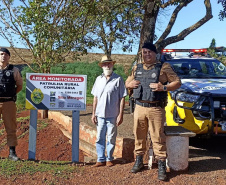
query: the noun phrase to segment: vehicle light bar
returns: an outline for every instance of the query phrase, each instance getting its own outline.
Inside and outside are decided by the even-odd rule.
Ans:
[[[207,49],[163,49],[162,52],[187,52],[202,53],[206,53],[207,51]]]

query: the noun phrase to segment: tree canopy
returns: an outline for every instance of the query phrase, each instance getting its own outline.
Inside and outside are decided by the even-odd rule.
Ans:
[[[79,52],[85,52],[87,48],[97,47],[101,49],[107,54],[111,55],[112,49],[121,47],[122,51],[129,51],[131,50],[135,40],[140,39],[139,44],[139,50],[144,42],[151,42],[155,44],[159,52],[164,48],[169,45],[180,41],[206,23],[213,17],[211,4],[210,0],[202,0],[206,9],[205,16],[200,18],[196,23],[185,28],[181,28],[181,31],[177,35],[169,36],[178,16],[179,12],[195,0],[103,0],[22,0],[18,1],[10,0],[1,0],[0,15],[0,20],[2,24],[0,28],[0,35],[4,38],[8,40],[12,47],[16,44],[13,36],[17,35],[22,43],[32,52],[34,61],[42,71],[49,72],[51,67],[57,63],[64,61],[66,56],[72,53],[76,55]],[[170,16],[168,24],[166,28],[158,38],[156,35],[156,24],[160,15],[170,6],[175,9]],[[225,16],[225,0],[218,0],[218,3],[222,4],[223,10],[219,12],[219,18],[223,20]],[[22,58],[19,53],[16,53]]]
[[[97,11],[91,15],[91,19],[90,20],[93,28],[90,34],[95,41],[97,47],[103,50],[106,54],[111,55],[113,47],[118,47],[116,48],[122,47],[121,49],[124,51],[131,51],[135,39],[139,38],[140,26],[142,23],[142,7],[143,1],[119,0],[105,0],[101,1],[95,1],[94,6]]]
[[[1,0],[2,5],[0,11],[0,21],[4,25],[0,27],[0,34],[3,38],[7,39],[13,49],[17,41],[20,42],[33,53],[32,62],[37,65],[30,66],[34,71],[49,72],[51,67],[58,63],[63,62],[68,55],[74,51],[84,51],[84,43],[87,47],[92,45],[92,41],[87,40],[85,36],[89,30],[84,29],[87,22],[88,13],[91,9],[89,1],[79,0],[73,1],[75,0],[31,0],[27,1],[23,0],[19,3],[12,0]],[[25,61],[20,53],[16,53],[25,63],[30,64],[30,61]]]
[[[189,4],[195,0],[139,0],[141,1],[133,0],[125,0],[115,1],[104,0],[100,1],[96,1],[96,7],[99,11],[97,12],[92,20],[98,20],[92,33],[94,36],[94,38],[98,38],[98,47],[103,49],[105,53],[111,54],[112,47],[119,47],[121,42],[123,46],[123,50],[131,50],[131,47],[135,39],[140,39],[139,44],[139,51],[144,42],[150,42],[155,43],[156,47],[159,52],[168,45],[184,40],[186,36],[187,36],[210,20],[213,16],[212,13],[212,9],[210,0],[203,0],[203,5],[206,9],[206,13],[204,17],[200,17],[200,19],[194,24],[186,28],[181,28],[181,31],[177,35],[169,36],[174,25],[181,10],[189,5]],[[173,12],[169,19],[168,25],[159,38],[156,35],[156,24],[160,15],[170,6],[174,8]]]
[[[223,9],[221,10],[220,10],[219,14],[219,18],[222,22],[224,19],[225,17],[226,19],[226,0],[218,0],[218,4],[221,4]]]
[[[215,48],[216,46],[216,40],[213,38],[210,44],[209,48]]]

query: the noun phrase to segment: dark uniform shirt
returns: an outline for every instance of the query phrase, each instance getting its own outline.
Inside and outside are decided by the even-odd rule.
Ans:
[[[160,71],[159,82],[162,82],[160,83],[165,84],[167,82],[172,83],[170,82],[176,81],[180,82],[181,85],[181,81],[177,74],[174,72],[170,64],[168,63],[164,63],[162,66],[161,70]],[[137,67],[137,65],[133,67],[131,75],[127,77],[126,83],[128,83],[132,81],[133,79],[134,81],[135,74]],[[149,70],[153,68],[156,63],[155,63],[151,65],[148,65],[148,68],[144,63],[143,67],[145,70]]]

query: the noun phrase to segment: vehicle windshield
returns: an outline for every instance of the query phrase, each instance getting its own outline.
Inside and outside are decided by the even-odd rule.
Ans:
[[[214,60],[210,59],[174,59],[166,62],[170,63],[175,72],[177,73],[180,78],[226,78],[226,66],[219,61],[215,59]]]

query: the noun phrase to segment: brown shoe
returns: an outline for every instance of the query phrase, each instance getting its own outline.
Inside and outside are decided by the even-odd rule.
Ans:
[[[107,167],[111,167],[115,165],[114,164],[113,161],[107,161],[106,164]]]
[[[105,166],[106,164],[106,162],[96,162],[96,164],[91,167],[96,167]]]

